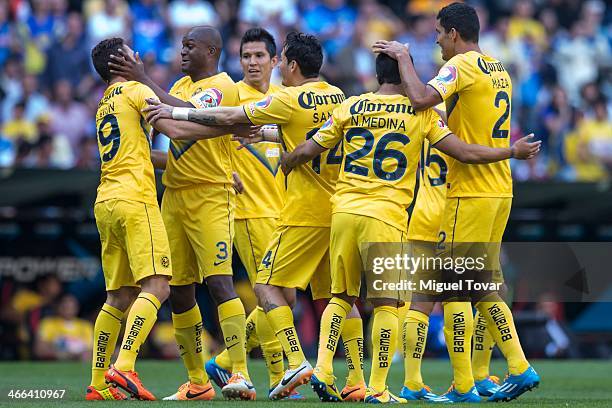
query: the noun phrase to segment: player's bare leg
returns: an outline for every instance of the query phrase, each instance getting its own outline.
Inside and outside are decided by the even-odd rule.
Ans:
[[[256,396],[256,391],[249,377],[246,355],[246,315],[243,305],[235,291],[232,275],[212,275],[205,279],[210,294],[218,309],[219,320],[226,348],[232,361],[232,375],[228,381],[227,385],[223,387],[222,392],[226,398],[235,399],[253,400]]]
[[[300,344],[294,324],[292,311],[288,301],[285,297],[283,288],[277,286],[262,284],[255,284],[255,292],[258,298],[259,302],[263,307],[268,321],[281,344],[288,360],[289,368],[285,373],[281,381],[270,393],[270,399],[280,399],[288,396],[293,392],[296,387],[308,383],[312,374],[312,367],[305,357]]]
[[[123,400],[127,398],[124,394],[114,387],[110,387],[105,381],[104,375],[110,364],[110,360],[115,348],[121,327],[121,323],[125,312],[140,292],[140,288],[127,286],[114,290],[107,291],[107,295],[105,303],[99,313],[94,326],[94,340],[91,382],[86,391],[86,400]]]
[[[135,363],[138,351],[150,332],[157,318],[157,313],[161,304],[168,298],[170,291],[168,280],[169,276],[157,275],[145,277],[141,282],[141,291],[132,305],[126,321],[126,329],[119,354],[116,363],[109,368],[105,375],[106,381],[120,387],[129,393],[135,398],[143,400],[156,400],[155,396],[144,387],[135,370]]]

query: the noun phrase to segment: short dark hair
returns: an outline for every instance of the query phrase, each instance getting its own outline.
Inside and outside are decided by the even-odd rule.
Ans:
[[[394,84],[401,84],[401,79],[397,60],[392,58],[386,54],[382,53],[379,53],[376,58],[376,74],[379,85],[382,85],[383,83]]]
[[[461,38],[465,41],[477,43],[479,39],[480,23],[476,12],[474,8],[464,3],[453,3],[442,8],[438,13],[437,18],[446,32],[448,32],[453,28],[460,34]]]
[[[110,69],[108,65],[110,61],[110,54],[117,55],[119,49],[124,45],[124,39],[115,37],[103,40],[96,45],[92,50],[91,55],[94,67],[96,71],[104,81],[109,82],[111,78]]]
[[[244,43],[255,42],[261,42],[265,43],[266,48],[271,58],[275,56],[277,52],[276,44],[274,38],[268,31],[263,28],[256,27],[250,29],[246,31],[242,37],[240,45],[240,55],[242,55],[242,51]]]
[[[284,47],[285,55],[288,62],[295,61],[298,65],[302,74],[306,78],[313,78],[318,76],[323,62],[323,54],[321,45],[319,41],[315,36],[303,33],[291,32],[287,34]]]

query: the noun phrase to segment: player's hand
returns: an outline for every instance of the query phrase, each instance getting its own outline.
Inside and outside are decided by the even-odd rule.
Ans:
[[[512,155],[511,157],[517,159],[521,160],[525,160],[530,159],[534,157],[539,153],[541,145],[541,141],[532,141],[534,137],[533,133],[523,137],[514,143],[511,147]]]
[[[396,41],[377,40],[372,47],[372,51],[375,53],[384,53],[392,58],[397,60],[401,57],[409,57],[409,47],[407,44],[403,44]]]
[[[114,75],[118,75],[128,80],[138,81],[142,83],[145,82],[147,77],[145,72],[144,65],[139,56],[139,52],[134,53],[127,45],[123,45],[118,51],[119,55],[110,55],[111,60],[109,63],[110,73]]]
[[[287,161],[287,156],[290,154],[284,151],[281,151],[280,163],[282,172],[285,176],[289,175],[293,168],[288,166]]]
[[[241,144],[237,148],[237,150],[241,150],[248,145],[260,142],[264,140],[262,126],[257,126],[247,125],[244,129],[245,132],[237,132],[233,134],[232,141],[237,141]]]
[[[164,118],[168,119],[172,119],[172,113],[173,107],[169,105],[161,103],[158,99],[147,98],[146,101],[149,105],[142,110],[146,115],[146,119],[150,124],[154,124],[158,120]]]
[[[238,194],[242,194],[245,190],[244,185],[238,173],[234,171],[233,172],[232,174],[233,178],[233,187],[236,193]]]

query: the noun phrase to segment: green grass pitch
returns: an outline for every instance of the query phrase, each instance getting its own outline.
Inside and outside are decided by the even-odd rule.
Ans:
[[[125,402],[103,402],[85,403],[83,399],[86,386],[89,380],[89,366],[85,363],[30,362],[16,363],[0,363],[0,407],[17,406],[56,407],[80,407],[93,404],[95,408],[115,406],[132,406],[145,404],[146,402],[133,401]],[[543,378],[539,388],[510,403],[512,407],[527,407],[546,406],[578,408],[583,407],[612,407],[612,390],[610,376],[611,363],[598,361],[534,361],[534,366]],[[142,361],[136,364],[145,385],[159,398],[171,394],[186,378],[181,362]],[[261,360],[252,360],[250,364],[250,372],[258,391],[258,400],[254,402],[229,402],[233,406],[240,408],[264,408],[285,405],[297,406],[301,408],[313,408],[320,403],[308,385],[298,389],[307,397],[306,401],[292,402],[282,401],[273,403],[267,399],[268,384],[265,366]],[[448,360],[426,360],[423,365],[423,372],[426,382],[432,386],[435,392],[441,393],[448,387],[451,375]],[[62,401],[22,400],[8,400],[7,395],[11,389],[66,389],[66,395]],[[398,363],[392,365],[389,384],[393,392],[399,392],[403,381],[403,367]],[[346,371],[342,360],[336,360],[336,374],[338,378],[338,386],[342,388]],[[502,376],[504,369],[502,361],[496,360],[493,365],[492,373]],[[177,406],[181,402],[167,401],[152,402],[157,407]],[[218,400],[211,403],[220,407],[225,403],[218,392]]]

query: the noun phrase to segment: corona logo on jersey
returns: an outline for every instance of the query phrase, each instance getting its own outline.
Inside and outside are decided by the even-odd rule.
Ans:
[[[506,70],[505,69],[502,63],[498,61],[496,62],[488,62],[486,61],[482,58],[478,58],[477,63],[478,66],[484,74],[489,75],[491,75],[491,72],[503,72]]]
[[[344,101],[345,97],[342,93],[334,94],[327,94],[323,95],[310,91],[308,92],[302,92],[298,97],[298,102],[300,106],[304,109],[310,109],[317,110],[317,106],[322,105],[327,105],[331,104],[336,105]]]
[[[196,96],[199,101],[200,108],[206,108],[219,106],[223,97],[223,93],[219,89],[213,88],[209,88],[202,92],[199,90],[196,91],[193,96]]]

